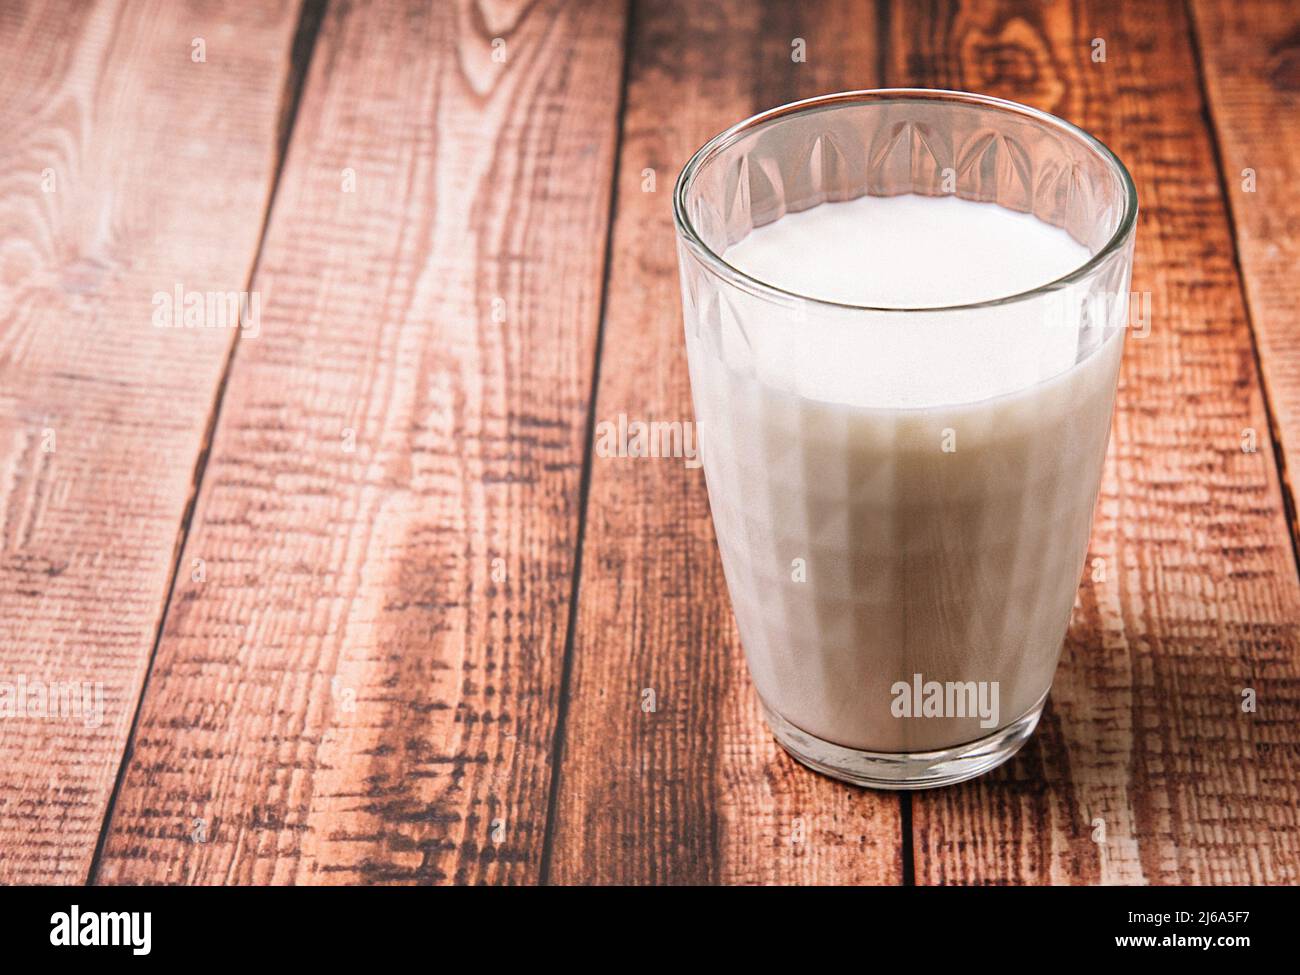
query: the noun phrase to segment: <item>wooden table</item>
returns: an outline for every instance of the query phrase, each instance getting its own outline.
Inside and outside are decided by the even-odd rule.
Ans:
[[[1286,474],[1300,463],[1300,9],[1286,0],[1159,2],[665,2],[197,3],[62,0],[0,7],[0,671],[12,708],[0,721],[0,881],[122,883],[1295,883],[1300,880],[1300,583],[1295,500]],[[596,457],[592,432],[602,419],[690,419],[669,196],[679,166],[711,134],[761,108],[829,90],[911,85],[973,89],[1038,105],[1096,132],[1130,164],[1143,203],[1133,288],[1151,294],[1151,334],[1128,345],[1090,563],[1049,706],[1035,738],[1010,765],[968,785],[908,796],[860,791],[797,768],[765,732],[733,627],[700,472],[679,462]],[[177,292],[248,292],[247,327],[174,327],[168,304]],[[39,682],[102,688],[102,709],[31,711]],[[19,683],[31,694],[26,715],[12,711]]]

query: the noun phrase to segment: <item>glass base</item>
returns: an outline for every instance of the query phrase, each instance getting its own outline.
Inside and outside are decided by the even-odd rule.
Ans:
[[[763,710],[768,724],[776,739],[794,759],[815,771],[855,785],[888,790],[916,790],[950,785],[976,777],[1002,764],[1014,755],[1029,738],[1035,729],[1047,698],[1046,693],[1033,708],[1018,719],[983,738],[935,751],[910,753],[896,752],[873,752],[848,748],[820,739],[792,725],[764,703]]]

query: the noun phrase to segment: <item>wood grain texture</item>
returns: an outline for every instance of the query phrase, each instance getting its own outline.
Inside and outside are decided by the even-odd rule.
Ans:
[[[687,468],[683,459],[594,457],[550,880],[557,883],[899,883],[903,872],[899,799],[858,790],[806,772],[785,755],[766,730],[743,661],[712,532],[702,470]],[[636,5],[596,420],[691,421],[671,205],[672,182],[691,153],[712,135],[759,109],[829,89],[874,86],[878,64],[873,20],[855,3],[720,3],[673,2]],[[807,62],[792,62],[793,39],[806,41]]]
[[[251,271],[275,165],[275,129],[297,8],[292,2],[229,9],[210,4],[106,1],[0,5],[0,415],[0,684],[0,883],[85,882],[152,650],[200,450],[235,330],[154,328],[155,292],[244,290]],[[42,703],[37,688],[57,685],[58,704]],[[205,61],[191,60],[196,37],[206,42]],[[216,171],[220,181],[195,178]]]
[[[981,780],[913,799],[917,883],[1293,883],[1300,879],[1300,593],[1225,209],[1181,4],[974,3],[893,4],[889,81],[978,90],[1024,101],[1065,116],[1100,136],[1127,162],[1137,182],[1142,209],[1133,288],[1152,293],[1152,326],[1148,338],[1129,337],[1111,446],[1089,559],[1104,559],[1105,580],[1085,579],[1049,706],[1036,736],[1011,764]],[[1242,689],[1258,693],[1258,712],[1242,713]],[[1260,450],[1243,452],[1243,430],[1256,430]],[[1094,37],[1106,41],[1106,61],[1092,61]],[[1092,839],[1097,819],[1105,821],[1104,843]]]
[[[579,484],[600,294],[624,27],[618,4],[544,1],[535,3],[331,4],[321,28],[255,284],[266,296],[262,334],[240,344],[182,565],[204,560],[203,580],[181,579],[169,613],[98,878],[105,882],[242,883],[532,882],[538,878],[577,525]]]
[[[1237,0],[1213,3],[1201,0],[1190,5],[1205,84],[1234,227],[1237,250],[1268,400],[1284,460],[1283,475],[1291,496],[1292,532],[1300,540],[1295,504],[1295,473],[1300,467],[1300,133],[1300,9],[1290,0]]]

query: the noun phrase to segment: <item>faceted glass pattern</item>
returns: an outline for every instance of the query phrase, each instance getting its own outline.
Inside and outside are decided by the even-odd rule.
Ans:
[[[843,94],[777,109],[737,126],[701,149],[684,170],[675,195],[688,360],[714,523],[732,604],[752,675],[779,740],[805,764],[860,783],[904,788],[957,781],[1006,760],[1031,732],[1052,678],[1077,588],[1105,451],[1111,409],[1125,324],[1136,201],[1128,174],[1104,147],[1067,123],[1013,104],[964,94],[910,90]],[[847,330],[886,333],[924,318],[931,327],[997,328],[1009,301],[918,311],[860,308],[801,298],[730,268],[719,256],[756,227],[825,202],[906,192],[998,203],[1065,229],[1095,257],[1085,268],[1041,290],[1009,299],[1019,316],[1034,315],[1077,334],[1077,356],[1059,375],[1045,375],[1031,414],[1015,405],[957,404],[941,410],[850,409],[826,402],[776,364],[803,356],[836,356]],[[934,726],[889,720],[887,686],[916,672],[932,672],[949,681],[1001,677],[1000,726],[991,730],[976,719]],[[948,424],[961,430],[962,448],[948,457],[933,449]],[[1008,482],[1006,465],[1022,464],[1027,476]],[[1091,484],[1072,477],[1082,455]],[[898,368],[926,369],[926,361],[899,361]]]

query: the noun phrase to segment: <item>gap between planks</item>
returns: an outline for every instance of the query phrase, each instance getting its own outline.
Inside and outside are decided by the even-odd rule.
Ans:
[[[1183,0],[1189,27],[1189,38],[1196,66],[1198,86],[1207,117],[1211,149],[1222,195],[1230,217],[1228,221],[1239,291],[1251,341],[1251,346],[1268,426],[1298,577],[1300,579],[1300,525],[1291,474],[1287,467],[1284,432],[1274,403],[1278,393],[1270,384],[1262,353],[1260,311],[1251,300],[1246,265],[1242,254],[1241,229],[1242,219],[1231,185],[1224,149],[1228,136],[1219,117],[1207,78],[1209,68],[1196,9],[1196,0]]]
[[[123,751],[104,813],[87,876],[87,885],[96,882],[115,807],[132,755],[142,709],[175,592],[175,586],[217,426],[219,421],[230,374],[242,336],[241,328],[236,333],[225,360],[194,469],[190,492],[177,533],[174,556],[163,605]],[[256,248],[245,283],[245,293],[250,292],[259,269],[271,215],[280,183],[309,67],[329,0],[302,0],[289,54],[290,64],[281,95],[281,109],[275,161]]]
[[[637,0],[626,0],[624,22],[623,57],[618,95],[619,104],[614,121],[615,131],[603,260],[601,292],[594,345],[592,374],[585,431],[573,568],[551,756],[551,770],[539,874],[539,886],[549,886],[554,842],[556,815],[572,676],[575,626],[577,622],[585,533],[594,454],[597,397],[613,261],[613,239],[617,208],[619,180],[622,172],[623,137]]]

